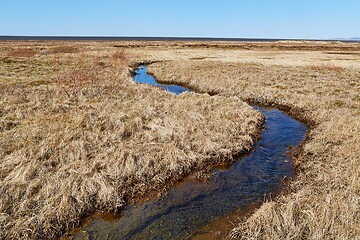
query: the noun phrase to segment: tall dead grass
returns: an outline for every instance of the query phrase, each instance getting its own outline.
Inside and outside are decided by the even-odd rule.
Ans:
[[[33,70],[31,80],[22,75],[23,71],[9,76],[7,81],[0,81],[0,239],[53,239],[78,225],[84,217],[97,211],[115,212],[134,199],[145,196],[153,191],[162,191],[194,170],[206,168],[209,164],[232,160],[233,155],[250,149],[263,121],[262,115],[237,98],[213,97],[191,93],[176,96],[152,87],[134,83],[125,68],[118,65],[125,62],[125,52],[117,52],[106,45],[102,46],[96,45],[88,47],[86,53],[77,53],[70,56],[60,54],[55,58],[49,55],[39,56],[36,61],[20,62],[10,62],[2,71],[16,69],[19,64],[24,65],[29,69],[38,64],[59,66],[50,74],[45,74],[37,68]],[[0,45],[1,55],[7,45]],[[105,64],[95,64],[100,57]],[[47,84],[32,84],[36,80]],[[36,46],[41,47],[43,43],[35,42]]]
[[[276,105],[290,111],[294,117],[307,121],[310,125],[311,129],[307,142],[303,145],[303,151],[296,160],[297,178],[290,183],[288,191],[275,200],[263,204],[249,219],[240,223],[231,233],[231,238],[246,239],[354,239],[360,237],[360,171],[359,167],[360,155],[360,127],[359,123],[360,109],[358,102],[354,101],[360,89],[360,70],[352,68],[344,69],[327,65],[316,65],[322,67],[296,67],[275,65],[251,64],[235,62],[205,61],[179,61],[174,57],[176,61],[160,62],[151,65],[149,70],[158,79],[164,82],[186,85],[199,91],[215,93],[225,96],[237,96],[244,100]],[[259,57],[263,54],[258,51]]]

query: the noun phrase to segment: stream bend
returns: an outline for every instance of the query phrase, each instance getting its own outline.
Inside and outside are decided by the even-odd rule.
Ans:
[[[227,227],[223,223],[229,222],[227,216],[231,215],[254,204],[262,204],[265,195],[278,193],[283,188],[283,179],[294,177],[294,169],[292,159],[289,153],[289,147],[298,145],[304,140],[308,127],[276,108],[263,107],[252,105],[255,109],[259,110],[266,118],[261,140],[256,143],[253,151],[227,169],[215,169],[209,182],[185,181],[170,190],[166,196],[160,199],[154,199],[141,203],[134,207],[128,205],[119,219],[114,219],[95,217],[84,225],[80,231],[73,235],[73,239],[83,239],[85,232],[88,239],[182,239],[199,236],[206,236],[206,231],[215,231],[214,227]],[[147,74],[147,66],[140,66],[135,70],[134,81],[141,83],[151,84],[176,94],[191,90],[175,85],[167,85],[159,84],[152,75]]]

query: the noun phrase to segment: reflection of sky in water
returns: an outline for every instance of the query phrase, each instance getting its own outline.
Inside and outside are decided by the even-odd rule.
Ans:
[[[200,228],[219,218],[230,214],[255,202],[262,201],[265,195],[274,192],[281,187],[281,181],[285,176],[294,177],[294,170],[291,159],[288,153],[288,146],[296,146],[303,140],[306,133],[306,126],[280,111],[273,108],[263,108],[254,106],[265,115],[266,119],[261,141],[256,143],[254,152],[244,157],[226,170],[215,170],[209,182],[201,182],[189,181],[181,183],[175,188],[171,189],[168,195],[161,199],[148,201],[135,207],[127,207],[124,218],[111,222],[98,218],[83,228],[95,239],[184,239]],[[136,71],[135,81],[152,84],[158,86],[154,78],[146,73],[146,68],[141,68]],[[185,89],[173,86],[177,95]]]
[[[176,85],[166,85],[157,83],[154,77],[146,73],[147,71],[147,67],[143,66],[141,66],[135,71],[136,75],[134,77],[134,81],[136,82],[149,84],[160,87],[164,89],[177,95],[181,94],[183,92],[189,92],[190,90],[186,88]]]

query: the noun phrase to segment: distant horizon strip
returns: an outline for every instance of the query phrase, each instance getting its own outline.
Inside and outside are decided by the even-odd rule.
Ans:
[[[360,42],[360,38],[338,39],[300,39],[273,38],[234,38],[212,37],[134,37],[128,36],[124,37],[116,36],[20,36],[0,35],[0,40],[4,41],[33,40],[47,40],[78,41],[87,41],[91,40],[96,41],[155,41],[214,41],[237,42],[265,42],[288,41],[333,41],[356,42]]]

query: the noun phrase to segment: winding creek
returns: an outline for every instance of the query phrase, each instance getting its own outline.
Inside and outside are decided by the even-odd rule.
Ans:
[[[265,197],[274,196],[282,189],[284,178],[294,177],[294,169],[291,154],[291,146],[297,146],[304,140],[307,129],[306,125],[292,118],[285,113],[275,108],[252,106],[265,115],[266,119],[261,140],[256,143],[252,152],[245,156],[228,168],[214,169],[208,182],[200,182],[192,179],[188,179],[180,183],[170,190],[166,196],[158,199],[152,199],[134,206],[127,206],[120,217],[114,218],[95,215],[83,225],[81,229],[72,235],[72,239],[195,239],[217,239],[225,236],[226,230],[233,227],[232,222],[252,206],[259,206]],[[180,86],[159,84],[151,75],[147,74],[147,66],[140,66],[135,72],[134,81],[149,84],[163,88],[168,91],[177,94],[190,90]]]

